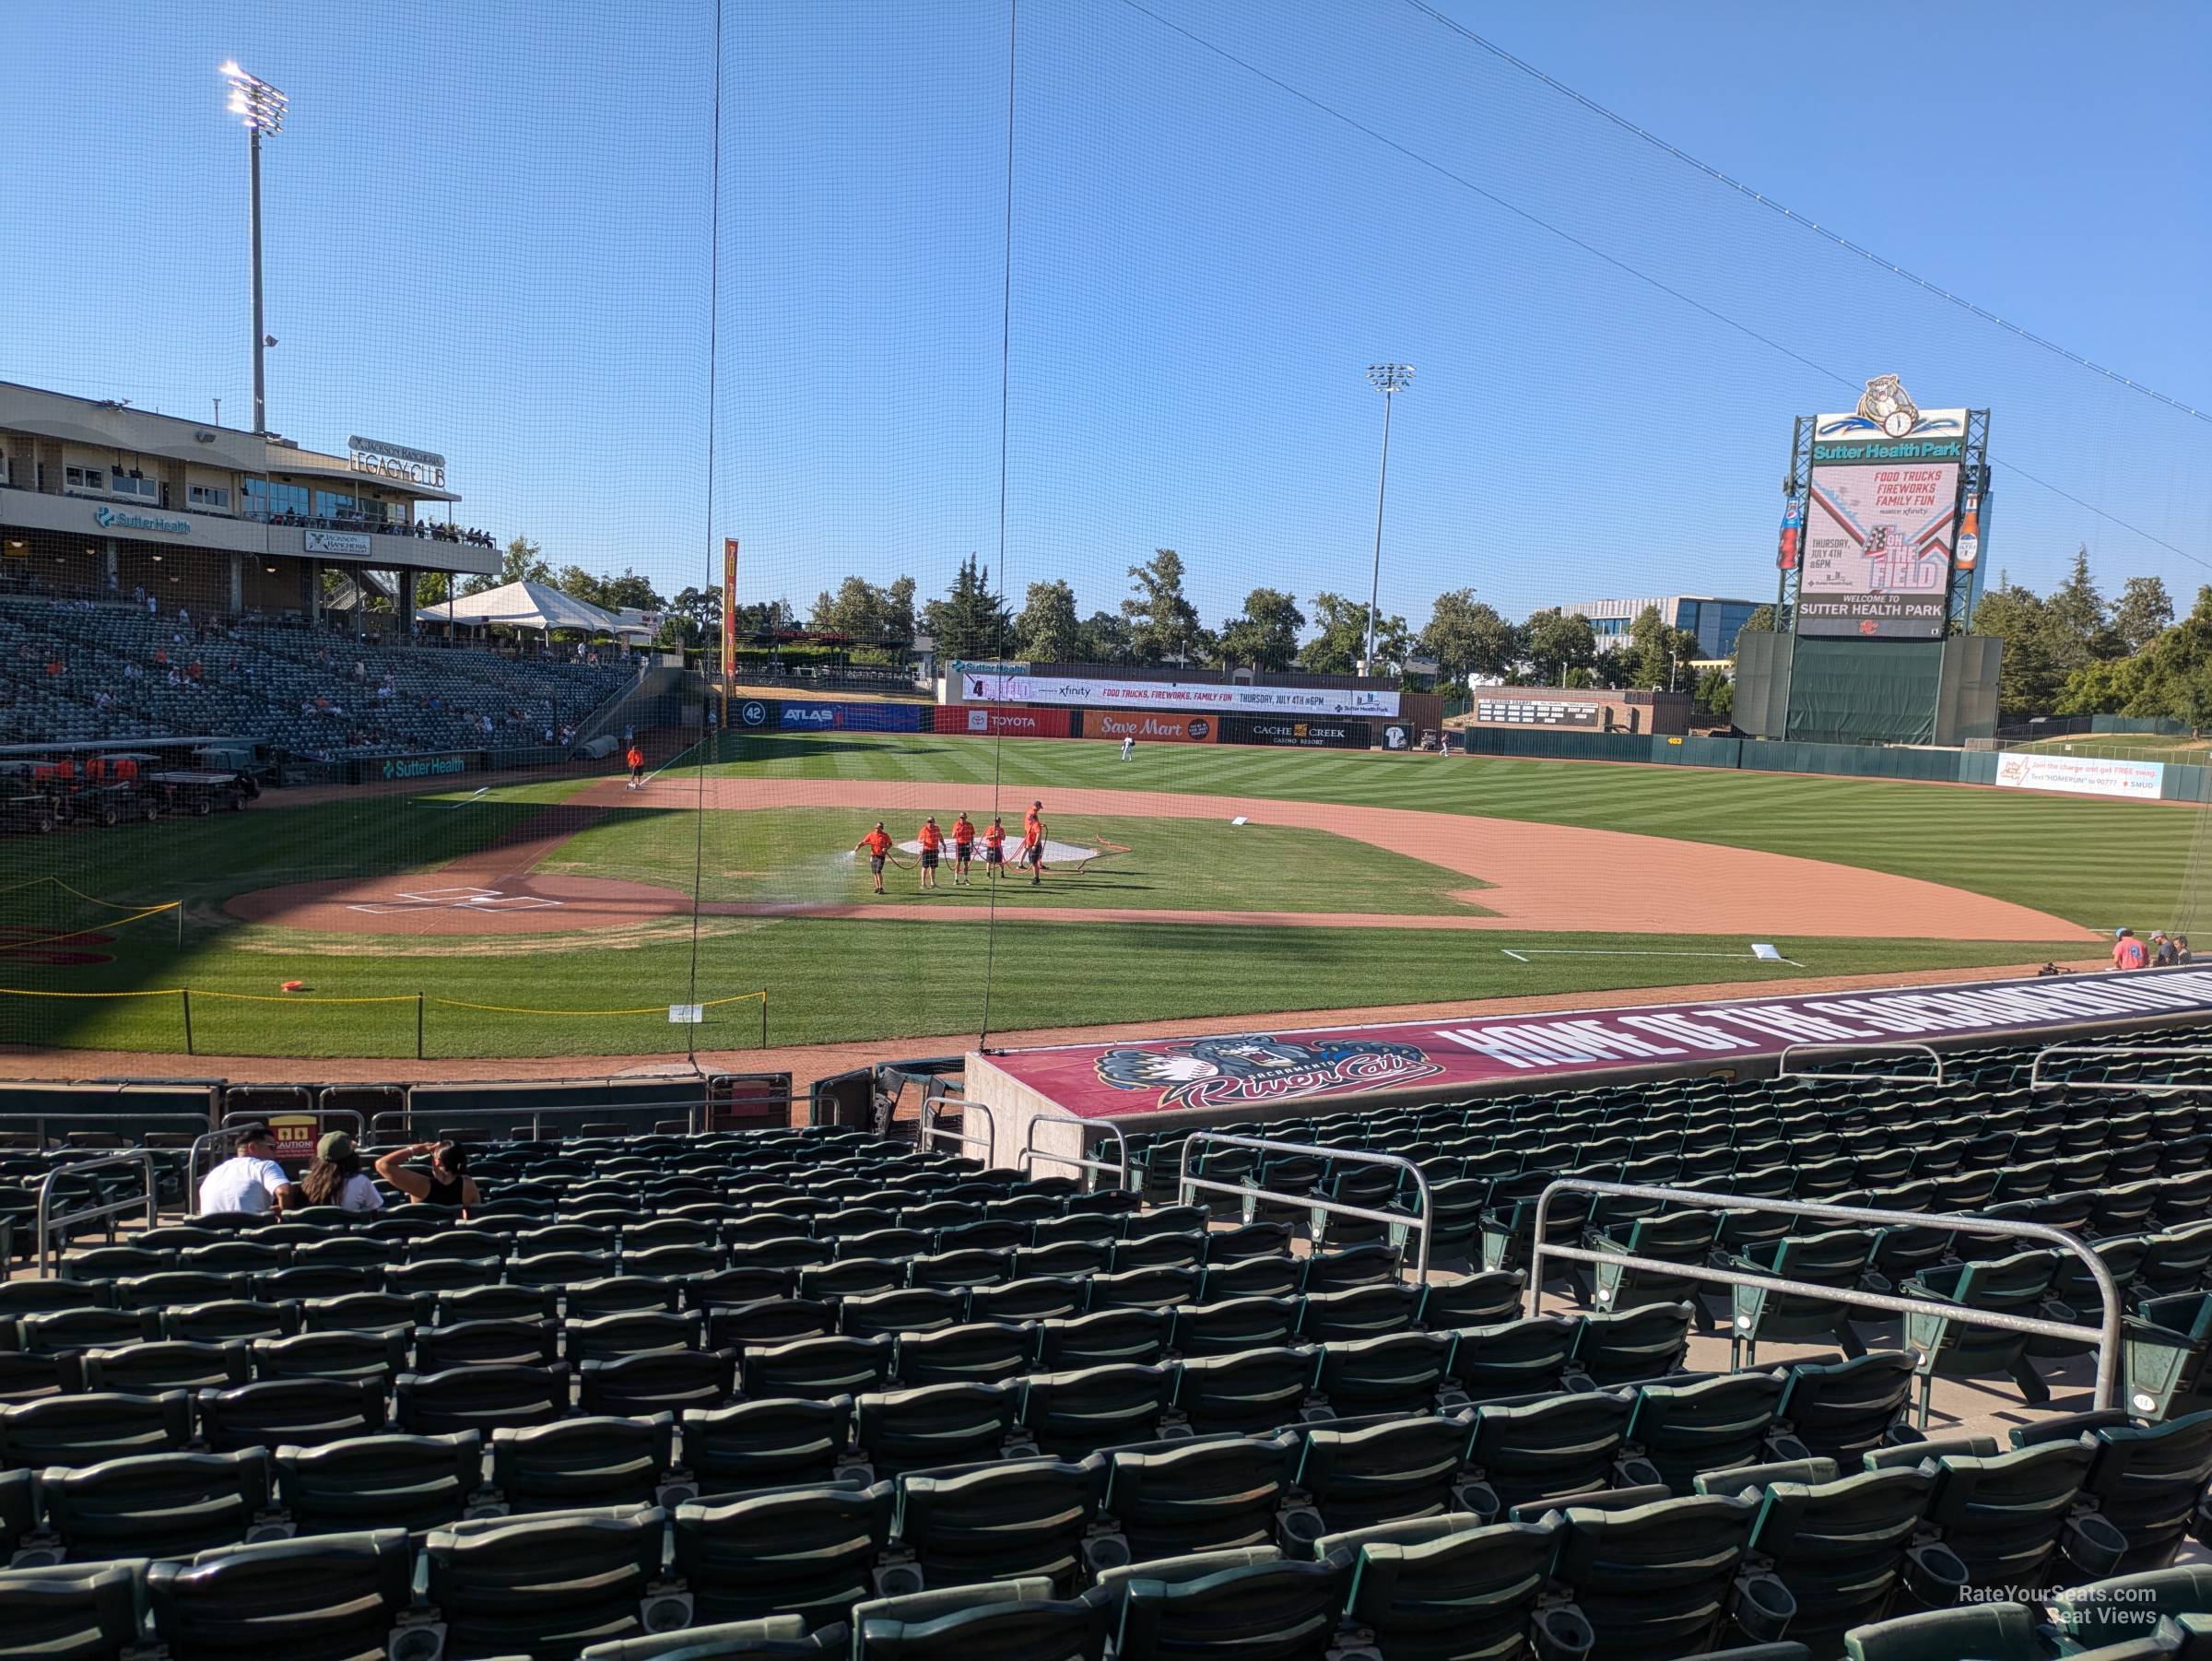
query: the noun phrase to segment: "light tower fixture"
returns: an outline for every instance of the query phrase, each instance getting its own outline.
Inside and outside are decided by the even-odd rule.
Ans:
[[[253,351],[254,433],[266,434],[265,358],[265,347],[275,343],[264,327],[261,182],[261,144],[264,134],[281,134],[289,100],[281,90],[240,67],[234,60],[222,65],[219,72],[229,85],[229,112],[240,117],[249,134]]]
[[[1385,412],[1367,634],[1365,672],[1371,676],[1374,674],[1379,593],[1379,578],[1392,412],[1395,393],[1408,386],[1416,371],[1411,364],[1395,362],[1382,362],[1369,365],[1367,374],[1372,385],[1385,395]]]

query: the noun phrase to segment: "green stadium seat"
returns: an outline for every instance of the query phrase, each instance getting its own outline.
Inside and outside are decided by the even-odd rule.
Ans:
[[[1100,1589],[1111,1601],[1110,1626],[1114,1634],[1114,1655],[1131,1661],[1320,1661],[1328,1654],[1353,1570],[1348,1557],[1315,1562],[1282,1559],[1269,1548],[1170,1559],[1110,1570],[1100,1576]]]
[[[2049,1400],[2049,1390],[2026,1355],[2027,1335],[1952,1321],[1945,1313],[1947,1306],[2033,1315],[2051,1290],[2058,1272],[2058,1255],[2046,1249],[1932,1269],[1904,1286],[1905,1296],[1927,1302],[1927,1309],[1910,1312],[1904,1316],[1904,1345],[1916,1356],[1916,1372],[1922,1381],[1919,1420],[1925,1427],[1935,1378],[2010,1377],[2031,1407]]]
[[[1682,1385],[1647,1384],[1639,1391],[1626,1434],[1630,1455],[1646,1460],[1676,1494],[1688,1494],[1698,1475],[1759,1464],[1785,1382],[1779,1373],[1738,1373]]]
[[[1017,1278],[1004,1284],[976,1287],[970,1296],[969,1319],[972,1322],[1012,1323],[1071,1318],[1080,1313],[1085,1296],[1084,1282],[1076,1275],[1054,1277],[1041,1275]]]
[[[1471,1401],[1511,1398],[1562,1388],[1562,1378],[1583,1324],[1571,1316],[1534,1316],[1492,1326],[1456,1330],[1449,1369],[1451,1380]]]
[[[1547,1640],[1564,1649],[1579,1649],[1593,1661],[1653,1661],[1699,1653],[1712,1643],[1734,1597],[1741,1613],[1747,1596],[1756,1596],[1763,1618],[1784,1627],[1794,1608],[1787,1593],[1771,1576],[1761,1577],[1758,1593],[1734,1585],[1758,1507],[1744,1499],[1695,1497],[1668,1500],[1617,1512],[1569,1506],[1561,1515],[1553,1576],[1572,1601],[1539,1611],[1536,1620],[1539,1646]],[[1569,1644],[1565,1636],[1579,1624],[1584,1644]]]
[[[1584,1316],[1580,1322],[1569,1361],[1569,1370],[1583,1373],[1601,1387],[1663,1378],[1677,1370],[1687,1355],[1691,1324],[1701,1306],[1693,1300],[1674,1303],[1646,1303],[1632,1309]]]
[[[889,1548],[896,1502],[894,1485],[884,1482],[794,1489],[725,1501],[697,1501],[677,1505],[673,1516],[674,1571],[691,1587],[700,1622],[743,1621],[788,1613],[816,1631],[843,1620],[852,1605],[874,1594],[877,1564]]]
[[[300,1312],[297,1303],[268,1304],[246,1300],[227,1300],[207,1303],[168,1307],[159,1312],[159,1337],[164,1340],[218,1345],[248,1340],[282,1338],[295,1335],[299,1329]]]
[[[1466,1461],[1474,1484],[1465,1495],[1467,1508],[1488,1520],[1500,1519],[1510,1508],[1548,1500],[1562,1502],[1609,1488],[1634,1409],[1634,1398],[1619,1393],[1555,1395],[1522,1404],[1477,1405]],[[1657,1472],[1644,1467],[1633,1474],[1639,1483],[1659,1482]]]
[[[978,1586],[920,1593],[864,1603],[853,1611],[854,1661],[1100,1661],[1107,1640],[1105,1598],[1095,1595],[1056,1599],[1050,1579],[1032,1577]]]
[[[2159,1424],[2138,1426],[2115,1410],[2065,1416],[2014,1430],[2010,1438],[2016,1448],[2087,1433],[2095,1443],[2090,1467],[2082,1482],[2081,1498],[2126,1539],[2126,1551],[2107,1573],[2132,1575],[2166,1567],[2190,1537],[2212,1533],[2212,1517],[2204,1502],[2208,1482],[2212,1484],[2212,1409]]]
[[[340,1331],[381,1332],[391,1328],[429,1325],[435,1313],[435,1302],[429,1297],[413,1298],[384,1292],[362,1292],[306,1301],[301,1307],[301,1330],[303,1334]]]
[[[840,1337],[800,1339],[782,1344],[744,1349],[741,1358],[742,1389],[747,1397],[788,1396],[822,1400],[881,1388],[888,1381],[895,1347],[888,1336],[865,1338]]]
[[[273,1455],[278,1501],[300,1534],[343,1534],[360,1530],[395,1528],[419,1534],[464,1517],[482,1485],[481,1439],[476,1431],[432,1437],[384,1434],[335,1441],[314,1448],[279,1446]]]
[[[1788,1368],[1783,1397],[1776,1409],[1771,1437],[1788,1437],[1815,1455],[1831,1457],[1847,1469],[1856,1469],[1865,1453],[1918,1440],[1921,1433],[1907,1423],[1912,1382],[1912,1359],[1900,1350],[1878,1350],[1837,1363],[1797,1363]]]
[[[584,1417],[524,1429],[495,1429],[490,1436],[491,1489],[512,1514],[659,1503],[673,1460],[673,1419],[665,1413],[641,1419]]]
[[[430,1637],[412,1609],[412,1557],[405,1531],[387,1530],[281,1540],[205,1551],[183,1562],[155,1562],[147,1572],[147,1589],[154,1628],[173,1661],[294,1661],[298,1656],[404,1655]]]
[[[1248,1350],[1185,1361],[1177,1372],[1172,1404],[1196,1434],[1265,1432],[1298,1421],[1312,1390],[1320,1353],[1312,1347],[1283,1347]]]
[[[41,1475],[40,1490],[47,1527],[70,1556],[82,1561],[126,1557],[173,1558],[249,1540],[269,1501],[267,1467],[260,1451],[215,1454],[172,1452],[119,1458],[69,1468],[51,1467]]]
[[[472,1319],[415,1329],[415,1364],[418,1371],[430,1372],[472,1366],[547,1366],[559,1359],[560,1326],[556,1322],[539,1319]]]
[[[228,1387],[246,1383],[250,1375],[250,1357],[246,1343],[207,1344],[159,1341],[87,1350],[77,1359],[86,1390],[154,1396],[167,1391]]]
[[[681,1628],[689,1623],[689,1599],[660,1590],[665,1516],[658,1509],[635,1507],[465,1522],[429,1534],[423,1551],[428,1565],[428,1596],[447,1627],[448,1653],[458,1657],[527,1655],[540,1661],[567,1661],[590,1645]]]
[[[1528,1632],[1557,1549],[1556,1530],[1548,1524],[1484,1523],[1471,1516],[1447,1515],[1327,1536],[1315,1544],[1315,1554],[1324,1561],[1343,1554],[1354,1561],[1346,1608],[1347,1624],[1371,1636],[1380,1654],[1399,1661],[1506,1661],[1527,1654]]]
[[[1230,1435],[1113,1452],[1103,1509],[1124,1538],[1129,1561],[1273,1544],[1301,1446],[1297,1437]]]
[[[612,1361],[585,1361],[577,1371],[577,1404],[581,1412],[594,1415],[639,1417],[722,1407],[736,1394],[737,1352],[730,1349],[700,1350],[648,1350]]]
[[[992,1384],[1018,1380],[1029,1372],[1040,1334],[1036,1324],[1006,1325],[993,1323],[959,1325],[930,1333],[900,1335],[896,1343],[894,1373],[902,1388],[959,1382]]]
[[[1509,1323],[1519,1317],[1524,1300],[1525,1277],[1517,1272],[1477,1272],[1452,1283],[1430,1282],[1424,1290],[1417,1315],[1417,1324],[1429,1330],[1455,1330]]]
[[[1392,1281],[1301,1296],[1297,1328],[1300,1337],[1308,1342],[1330,1343],[1369,1338],[1415,1330],[1423,1290]]]
[[[845,1661],[853,1644],[850,1628],[841,1622],[811,1633],[798,1616],[771,1616],[760,1620],[698,1626],[665,1634],[591,1645],[581,1653],[582,1661]]]
[[[1167,1349],[1172,1327],[1172,1310],[1133,1307],[1109,1309],[1070,1319],[1046,1319],[1041,1324],[1038,1335],[1039,1365],[1049,1371],[1067,1371],[1122,1363],[1148,1364],[1159,1361]]]
[[[1415,1416],[1359,1428],[1338,1428],[1324,1424],[1305,1427],[1295,1484],[1308,1494],[1327,1532],[1339,1532],[1380,1522],[1439,1514],[1453,1507],[1467,1458],[1471,1425],[1466,1416]]]
[[[1878,1619],[1889,1608],[1901,1583],[1912,1580],[1924,1603],[1956,1596],[1964,1569],[1942,1548],[1912,1545],[1936,1479],[1925,1468],[1861,1473],[1816,1482],[1781,1479],[1762,1485],[1749,1548],[1781,1579],[1797,1603],[1788,1633],[1823,1655],[1839,1653],[1845,1631]]]
[[[1405,1330],[1382,1337],[1323,1344],[1313,1384],[1314,1404],[1340,1419],[1433,1409],[1456,1344],[1453,1334]]]
[[[14,1661],[50,1657],[56,1661],[122,1661],[144,1643],[141,1614],[147,1565],[143,1558],[77,1563],[65,1562],[0,1571],[0,1654]]]
[[[315,1446],[332,1441],[371,1434],[382,1430],[385,1414],[385,1392],[381,1381],[308,1377],[264,1381],[223,1390],[202,1390],[196,1401],[202,1438],[215,1451],[285,1445]]]
[[[1159,1436],[1161,1418],[1170,1409],[1178,1373],[1170,1367],[1130,1363],[1029,1375],[1024,1382],[1020,1420],[1043,1453],[1062,1457],[1081,1457],[1115,1445],[1150,1441]]]
[[[2088,1442],[2077,1438],[1983,1457],[1945,1454],[1936,1458],[1936,1485],[1924,1513],[1928,1530],[1964,1564],[1970,1587],[2030,1587],[2041,1584],[2064,1544],[2066,1561],[2079,1572],[2105,1573],[2119,1561],[2127,1545],[2124,1537],[2092,1514],[2074,1514],[2094,1454]]]
[[[1755,1363],[1758,1344],[1767,1341],[1794,1343],[1836,1341],[1849,1357],[1865,1350],[1852,1325],[1851,1306],[1836,1301],[1800,1294],[1771,1292],[1763,1286],[1737,1283],[1729,1286],[1732,1302],[1732,1367]],[[1857,1288],[1865,1273],[1874,1247],[1874,1235],[1864,1230],[1846,1229],[1784,1237],[1749,1250],[1729,1260],[1729,1266],[1738,1271],[1842,1290]]]
[[[901,1550],[912,1552],[925,1586],[933,1588],[1035,1575],[1049,1578],[1061,1591],[1072,1590],[1087,1572],[1082,1546],[1103,1501],[1109,1472],[1106,1459],[1095,1456],[1073,1462],[1049,1458],[1010,1460],[959,1472],[922,1474],[900,1478],[895,1534]],[[887,1575],[886,1590],[899,1589]]]
[[[525,1428],[566,1417],[569,1406],[569,1380],[565,1364],[548,1367],[492,1365],[460,1367],[429,1373],[403,1373],[393,1384],[393,1427],[409,1435],[442,1435],[473,1429],[485,1433],[500,1427]]]
[[[686,1473],[702,1497],[718,1498],[756,1492],[775,1488],[829,1481],[848,1444],[853,1406],[850,1396],[821,1401],[790,1399],[748,1401],[718,1409],[684,1411],[679,1418]]]

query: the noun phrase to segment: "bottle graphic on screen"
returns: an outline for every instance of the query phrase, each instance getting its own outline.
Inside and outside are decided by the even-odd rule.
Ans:
[[[1792,498],[1786,504],[1780,531],[1777,561],[1778,569],[1785,571],[1796,569],[1799,561],[1799,542],[1804,512],[1802,501]]]
[[[1967,497],[1955,548],[1955,564],[1959,570],[1972,570],[1979,559],[1979,524],[1978,494],[1971,494]]]

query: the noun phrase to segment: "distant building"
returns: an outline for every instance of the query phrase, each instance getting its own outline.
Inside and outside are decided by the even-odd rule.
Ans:
[[[1573,603],[1558,607],[1563,614],[1589,618],[1601,648],[1626,641],[1637,618],[1646,607],[1656,607],[1665,624],[1697,635],[1700,657],[1712,659],[1732,657],[1738,632],[1761,602],[1709,596],[1670,595]]]

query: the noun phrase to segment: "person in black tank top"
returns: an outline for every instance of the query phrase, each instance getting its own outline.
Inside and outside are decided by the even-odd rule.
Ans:
[[[465,1150],[454,1142],[418,1143],[390,1151],[376,1160],[377,1173],[408,1196],[411,1201],[441,1206],[463,1215],[480,1201],[475,1183],[465,1172]],[[428,1153],[431,1163],[427,1171],[410,1168],[407,1162]]]

